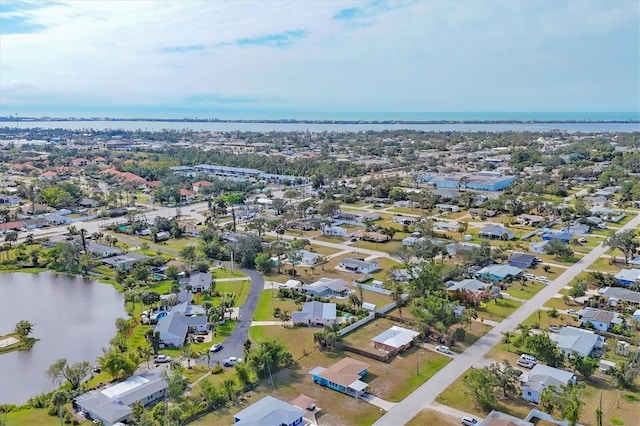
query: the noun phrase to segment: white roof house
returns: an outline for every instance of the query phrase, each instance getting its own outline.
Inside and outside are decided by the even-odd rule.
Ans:
[[[376,336],[372,339],[375,347],[388,350],[396,351],[408,348],[419,333],[418,332],[401,327],[393,326],[392,327]]]
[[[158,371],[151,371],[129,378],[122,382],[117,383],[102,389],[93,390],[77,397],[75,402],[88,419],[100,420],[104,425],[113,425],[128,420],[132,410],[131,405],[138,401],[147,406],[164,397],[167,386],[166,382]]]
[[[571,356],[575,353],[581,356],[587,356],[591,354],[593,350],[603,348],[605,338],[591,331],[569,326],[561,328],[559,332],[554,337],[557,346],[566,356]]]
[[[551,386],[558,388],[562,385],[566,385],[570,383],[576,383],[576,376],[570,372],[541,364],[537,364],[529,373],[521,375],[521,386],[523,399],[537,403],[542,392],[546,387]]]
[[[234,415],[234,424],[240,426],[271,426],[294,425],[303,424],[303,418],[305,411],[290,404],[270,396],[265,397]]]

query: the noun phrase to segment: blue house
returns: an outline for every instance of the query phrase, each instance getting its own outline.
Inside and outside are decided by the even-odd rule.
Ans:
[[[629,286],[634,285],[640,283],[640,269],[623,269],[614,276],[621,284],[625,286]]]
[[[561,385],[575,384],[577,380],[573,373],[551,367],[542,364],[538,364],[527,374],[523,374],[521,380],[522,398],[528,401],[539,403],[541,393],[547,386],[552,386],[559,390]]]
[[[513,266],[507,265],[497,264],[493,264],[485,267],[476,272],[476,276],[495,282],[500,282],[505,280],[509,278],[514,278],[518,276],[522,273],[521,269]]]
[[[368,384],[360,380],[367,375],[369,364],[360,361],[349,357],[346,357],[327,368],[317,367],[310,371],[313,382],[329,388],[358,398],[368,386]]]
[[[271,396],[265,396],[265,397],[234,415],[234,425],[243,426],[253,426],[257,425],[264,426],[293,426],[302,424],[305,412],[301,409]]]
[[[561,240],[562,241],[566,243],[569,243],[573,236],[574,235],[568,232],[563,232],[553,231],[543,234],[542,239],[545,241],[549,241],[555,239]]]

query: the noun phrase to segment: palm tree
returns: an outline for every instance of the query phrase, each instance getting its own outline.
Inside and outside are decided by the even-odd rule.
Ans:
[[[399,313],[402,318],[402,313],[403,295],[405,290],[402,282],[397,281],[393,283],[390,296],[395,303],[399,309]]]
[[[362,306],[362,301],[355,293],[351,293],[349,296],[349,301],[351,305],[355,307],[359,307]]]
[[[63,425],[63,406],[67,403],[69,396],[67,392],[63,390],[59,390],[54,393],[52,397],[51,402],[58,412],[61,426]]]

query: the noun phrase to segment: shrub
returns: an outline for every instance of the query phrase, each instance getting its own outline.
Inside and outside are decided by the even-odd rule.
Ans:
[[[551,308],[551,309],[547,311],[548,316],[552,318],[556,318],[558,317],[558,313],[557,309],[553,308]]]
[[[223,372],[224,370],[222,366],[220,365],[216,365],[212,370],[212,374],[219,374]]]

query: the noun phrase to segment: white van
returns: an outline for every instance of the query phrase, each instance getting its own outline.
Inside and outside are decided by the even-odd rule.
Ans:
[[[538,362],[538,361],[534,356],[526,354],[522,354],[518,360],[517,365],[527,368],[533,368]]]

